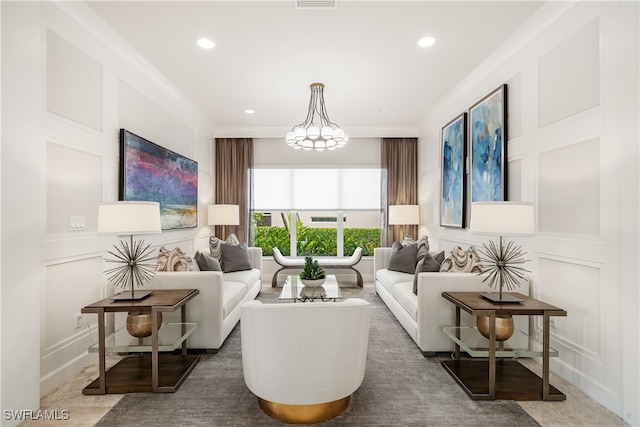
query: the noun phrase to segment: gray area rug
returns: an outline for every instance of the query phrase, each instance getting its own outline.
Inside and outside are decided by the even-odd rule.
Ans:
[[[364,384],[353,394],[349,407],[343,414],[323,424],[327,425],[368,426],[540,426],[514,401],[472,401],[440,365],[440,358],[425,358],[370,285],[363,288],[343,288],[343,296],[363,298],[371,303],[370,339]],[[135,426],[262,426],[283,425],[264,414],[258,406],[257,399],[245,386],[242,372],[240,330],[238,324],[216,355],[202,355],[199,363],[177,392],[161,394],[143,393],[125,395],[96,425],[100,427]],[[257,298],[264,302],[276,302],[280,289],[265,288]]]

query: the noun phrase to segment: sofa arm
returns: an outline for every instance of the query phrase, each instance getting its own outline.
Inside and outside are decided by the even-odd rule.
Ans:
[[[393,248],[387,247],[381,247],[377,248],[374,248],[374,273],[379,270],[387,268],[392,249]]]
[[[262,248],[258,247],[249,247],[248,250],[249,254],[249,258],[251,262],[253,268],[255,268],[261,271],[263,270],[262,265]]]

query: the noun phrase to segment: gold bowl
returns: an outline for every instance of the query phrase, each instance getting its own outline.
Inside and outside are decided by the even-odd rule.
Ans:
[[[513,335],[514,329],[514,324],[512,316],[508,315],[509,316],[496,316],[495,323],[495,337],[496,341],[504,341],[508,339]],[[490,334],[490,328],[489,324],[490,316],[483,315],[477,317],[476,322],[478,330],[484,337],[489,338]]]
[[[147,337],[152,335],[152,319],[150,311],[130,311],[127,316],[126,327],[130,335],[140,338]],[[159,330],[162,323],[162,313],[157,311],[157,324]]]

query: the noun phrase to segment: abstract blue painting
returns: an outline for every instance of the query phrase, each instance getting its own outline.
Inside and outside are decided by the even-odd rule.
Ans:
[[[506,187],[506,180],[505,169],[507,129],[506,100],[506,93],[507,85],[502,85],[470,108],[471,169],[471,201],[505,201]]]
[[[441,168],[442,174],[441,181],[440,226],[463,228],[464,224],[465,172],[464,164],[465,160],[466,134],[466,128],[467,114],[463,113],[444,126],[442,130],[442,163]]]
[[[163,230],[197,227],[197,216],[198,168],[196,162],[153,143],[121,128],[120,133],[120,200],[131,201],[155,201],[160,203],[161,225]]]

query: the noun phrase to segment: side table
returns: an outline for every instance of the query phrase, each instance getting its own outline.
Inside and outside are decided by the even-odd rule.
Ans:
[[[97,349],[99,356],[99,377],[83,389],[83,394],[87,395],[138,392],[175,392],[193,369],[199,360],[199,356],[186,354],[186,340],[198,325],[186,323],[186,303],[199,294],[198,289],[181,289],[177,290],[153,290],[151,295],[141,300],[123,300],[117,301],[107,298],[83,307],[81,313],[96,313],[98,317],[98,346],[91,346],[90,351]],[[152,334],[150,338],[142,338],[126,337],[126,331],[122,330],[106,336],[105,331],[105,313],[116,312],[128,312],[133,310],[151,311],[152,317]],[[142,354],[123,359],[107,371],[105,364],[105,356],[107,352],[108,343],[110,352],[134,351]],[[158,330],[157,312],[172,312],[181,308],[181,324],[165,324]],[[169,337],[167,342],[161,342],[159,335],[165,328]],[[159,350],[166,351],[174,350],[181,345],[181,354],[159,353]],[[117,337],[121,337],[128,338],[128,341],[122,341]]]
[[[445,360],[440,363],[473,400],[493,400],[497,399],[558,401],[567,399],[565,394],[549,384],[549,357],[552,352],[557,355],[556,351],[550,348],[550,334],[549,329],[551,316],[567,316],[567,311],[518,293],[509,293],[523,300],[521,303],[494,303],[483,298],[480,292],[443,292],[442,296],[455,305],[455,318],[456,326],[452,328],[445,328],[445,332],[455,341],[455,360]],[[543,316],[543,344],[537,348],[534,340],[528,337],[526,348],[513,349],[507,344],[509,340],[498,347],[495,338],[495,318],[502,315],[512,315]],[[489,360],[461,360],[460,355],[460,346],[465,344],[465,329],[476,329],[474,328],[460,328],[460,309],[474,316],[489,315],[490,335],[488,342],[488,351],[477,352],[487,354]],[[497,360],[497,353],[502,357],[542,356],[543,365],[541,378],[515,360]],[[467,348],[472,357],[475,349]]]

